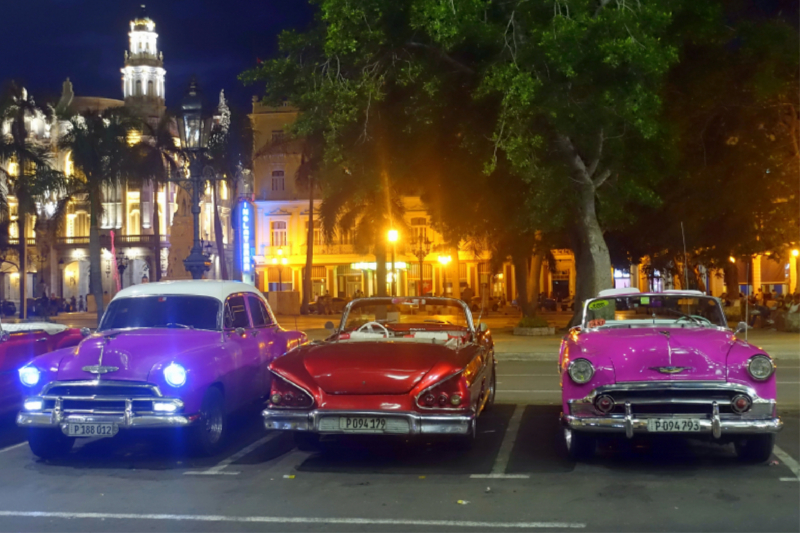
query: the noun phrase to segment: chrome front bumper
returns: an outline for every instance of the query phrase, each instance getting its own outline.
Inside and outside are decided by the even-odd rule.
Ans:
[[[315,410],[309,411],[274,409],[267,409],[262,412],[266,429],[273,430],[287,430],[312,432],[324,434],[360,434],[429,435],[467,435],[473,432],[475,420],[474,414],[460,414],[448,415],[407,412]],[[346,431],[339,429],[338,418],[343,417],[376,417],[388,419],[395,423],[387,425],[387,430],[379,432],[363,431]]]
[[[63,431],[69,423],[92,423],[113,424],[121,428],[164,428],[185,427],[191,425],[194,421],[194,417],[181,414],[157,415],[151,414],[133,415],[129,416],[123,415],[77,414],[65,414],[58,418],[54,417],[52,413],[34,412],[20,412],[17,418],[17,425],[21,427],[33,427],[40,428],[49,427],[53,428],[60,427]]]
[[[631,438],[636,434],[677,434],[690,435],[711,433],[717,440],[724,434],[742,434],[775,433],[782,429],[783,424],[780,418],[753,419],[720,417],[718,406],[714,403],[712,416],[686,415],[664,415],[644,417],[635,417],[631,414],[630,405],[626,406],[626,415],[610,415],[602,417],[580,417],[569,415],[562,415],[562,423],[571,430],[593,432],[624,433],[627,438]],[[648,430],[648,420],[656,418],[668,418],[697,420],[701,431],[684,432],[655,433]]]

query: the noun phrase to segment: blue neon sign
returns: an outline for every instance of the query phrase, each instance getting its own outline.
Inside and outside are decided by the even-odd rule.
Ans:
[[[253,269],[253,258],[255,246],[254,215],[254,210],[252,205],[246,201],[239,202],[239,232],[240,254],[242,269],[242,273],[252,273]]]

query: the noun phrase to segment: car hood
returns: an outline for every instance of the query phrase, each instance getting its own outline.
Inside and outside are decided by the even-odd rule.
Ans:
[[[329,394],[404,394],[412,390],[437,363],[455,358],[455,351],[445,347],[428,344],[379,341],[375,342],[328,343],[321,345],[307,347],[303,355],[303,364],[309,375],[323,391]]]
[[[605,357],[612,363],[617,382],[649,380],[726,380],[726,358],[731,345],[732,332],[713,328],[677,328],[657,327],[653,328],[610,328],[579,335],[576,343],[577,353],[570,353],[570,359],[585,357],[589,359]]]
[[[111,331],[89,336],[59,361],[57,378],[59,381],[103,378],[117,380],[146,381],[153,366],[163,361],[176,359],[182,354],[196,349],[204,345],[219,344],[220,333],[211,331],[160,329],[155,328],[124,331]]]

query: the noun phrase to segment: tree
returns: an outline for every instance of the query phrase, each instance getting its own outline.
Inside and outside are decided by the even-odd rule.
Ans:
[[[87,195],[90,207],[90,290],[96,302],[98,321],[102,318],[104,306],[101,272],[100,220],[103,210],[102,203],[105,192],[111,188],[124,186],[127,181],[140,178],[140,167],[137,162],[139,150],[130,145],[128,140],[131,133],[141,131],[142,125],[140,120],[121,109],[110,109],[100,113],[88,111],[70,118],[68,129],[59,142],[61,149],[71,150],[76,176],[80,183],[75,192]]]
[[[652,2],[595,0],[549,2],[466,0],[456,3],[446,0],[407,0],[388,3],[375,0],[321,0],[317,24],[304,35],[290,32],[281,35],[281,55],[243,75],[245,80],[266,82],[266,98],[287,98],[301,109],[298,132],[320,132],[326,143],[326,161],[346,166],[383,127],[390,122],[393,130],[427,139],[431,124],[452,108],[461,109],[463,115],[451,121],[445,131],[451,139],[460,139],[462,148],[483,155],[481,168],[490,175],[505,157],[512,176],[529,185],[528,208],[559,212],[557,219],[570,236],[578,270],[577,297],[580,301],[611,285],[611,265],[601,218],[609,225],[623,217],[629,203],[654,203],[652,186],[661,175],[654,148],[660,135],[661,94],[668,69],[678,61],[675,30],[681,17],[691,17],[704,8],[683,0]],[[402,109],[387,121],[385,110]],[[492,140],[488,156],[482,139]],[[532,234],[551,227],[529,227]],[[465,127],[481,123],[479,130]]]
[[[8,196],[14,196],[18,203],[18,220],[17,224],[19,239],[18,249],[20,280],[20,318],[27,318],[27,230],[29,218],[36,215],[38,205],[55,193],[63,191],[67,186],[67,181],[64,175],[51,168],[51,152],[46,144],[32,140],[29,135],[28,121],[33,118],[49,122],[53,109],[38,106],[31,95],[22,87],[12,82],[8,87],[0,111],[0,121],[10,123],[10,135],[0,135],[0,161],[6,161],[5,167],[0,169],[0,173],[5,179],[4,190],[0,198],[0,208],[3,220],[10,220],[8,209]]]

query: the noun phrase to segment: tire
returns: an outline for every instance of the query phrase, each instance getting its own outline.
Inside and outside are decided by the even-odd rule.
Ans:
[[[227,417],[225,412],[224,397],[221,391],[215,387],[210,387],[206,392],[202,402],[200,419],[192,431],[190,444],[193,455],[206,456],[214,455],[222,449],[227,431]]]
[[[493,407],[495,401],[496,391],[496,369],[493,368],[492,375],[490,383],[490,388],[488,392],[488,398],[486,402],[484,407],[484,411],[489,410]]]
[[[294,433],[294,439],[297,449],[304,452],[316,452],[321,450],[320,436],[319,433],[303,432],[299,431]]]
[[[775,443],[775,434],[760,434],[758,435],[751,435],[740,439],[735,442],[735,448],[739,459],[744,462],[753,463],[762,463],[767,461],[771,457]]]
[[[29,428],[28,437],[28,443],[31,450],[35,455],[43,459],[54,459],[68,454],[73,447],[75,439],[64,435],[61,429],[39,428]]]
[[[596,441],[595,437],[584,432],[577,432],[568,428],[564,428],[564,437],[569,457],[574,461],[585,461],[591,459],[594,455],[596,447]]]

